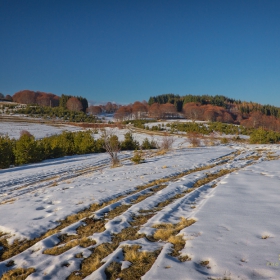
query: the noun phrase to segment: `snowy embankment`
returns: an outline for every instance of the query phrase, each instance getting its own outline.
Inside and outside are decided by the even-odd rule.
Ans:
[[[138,263],[129,260],[123,245],[140,245],[142,250],[156,253],[155,260],[146,259],[142,267],[149,261],[151,265],[142,271],[143,279],[224,279],[277,279],[280,267],[279,255],[280,227],[278,222],[280,193],[279,146],[220,146],[173,150],[164,155],[147,154],[145,164],[133,165],[129,159],[131,152],[121,152],[122,166],[111,169],[107,154],[98,154],[68,157],[0,171],[0,231],[11,235],[4,236],[10,244],[5,246],[0,264],[0,275],[9,270],[17,268],[35,268],[27,279],[65,279],[71,275],[72,279],[107,279],[112,267],[116,278],[124,278]],[[170,232],[172,238],[156,238],[157,229],[169,223],[178,227],[181,218],[194,221],[189,226],[185,225]],[[55,227],[68,216],[90,206],[95,205],[83,217],[74,220],[58,230],[50,232],[40,240],[40,235]],[[12,245],[15,238],[31,238],[38,237],[39,239],[23,250],[13,251]],[[171,242],[181,235],[185,244],[175,253],[175,244]],[[108,247],[107,251],[102,251],[103,246]],[[89,231],[84,231],[93,223]],[[135,274],[133,279],[141,279]],[[5,257],[8,251],[12,253]],[[87,267],[87,261],[92,265]]]

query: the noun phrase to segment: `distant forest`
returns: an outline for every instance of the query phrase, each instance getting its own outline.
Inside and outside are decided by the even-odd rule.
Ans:
[[[75,96],[63,94],[62,93],[61,97],[54,94],[39,91],[25,90],[16,92],[13,96],[8,95],[4,96],[1,92],[0,95],[0,101],[5,101],[14,102],[22,104],[28,104],[26,105],[37,106],[35,105],[46,107],[59,107],[63,109],[66,109],[70,111],[80,111],[85,112],[96,115],[104,112],[109,113],[113,113],[117,111],[120,106],[116,104],[109,102],[103,105],[93,106],[88,106],[88,100],[81,96]]]
[[[104,113],[109,113],[114,114],[115,118],[120,121],[127,121],[133,119],[145,119],[150,118],[154,119],[179,118],[184,118],[194,120],[239,124],[249,128],[262,128],[267,130],[280,131],[280,108],[270,105],[263,105],[256,103],[237,100],[220,95],[213,96],[207,95],[189,95],[181,96],[173,94],[164,94],[150,97],[148,101],[137,101],[132,104],[122,106],[109,102],[103,105],[88,106],[88,100],[80,96],[73,96],[64,94],[60,97],[51,93],[47,93],[38,91],[23,90],[16,93],[12,96],[0,94],[0,100],[12,101],[23,104],[40,106],[41,111],[44,107],[46,112],[40,113],[44,115],[49,113],[45,109],[52,107],[57,107],[58,112],[53,112],[53,114],[59,117],[63,116],[65,120],[80,121],[88,121],[86,114],[95,116]],[[29,114],[38,114],[39,106],[37,109],[28,107],[25,111]],[[72,115],[63,110],[73,111]],[[77,112],[85,114],[77,116]],[[91,122],[96,120],[92,117]]]
[[[174,104],[178,112],[182,112],[183,106],[187,103],[195,103],[201,105],[210,105],[222,107],[230,111],[238,111],[241,113],[246,113],[248,114],[254,112],[260,112],[265,115],[269,116],[273,116],[280,119],[280,108],[275,106],[267,105],[261,105],[257,103],[249,102],[242,101],[233,99],[220,95],[211,96],[207,95],[201,95],[203,96],[195,95],[188,95],[182,96],[171,94],[164,94],[156,96],[149,98],[148,104],[151,105],[154,103],[164,104],[169,103]]]

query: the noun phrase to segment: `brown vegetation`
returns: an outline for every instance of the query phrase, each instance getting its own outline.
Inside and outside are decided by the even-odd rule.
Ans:
[[[82,111],[83,107],[81,101],[79,100],[75,97],[70,97],[72,98],[69,98],[66,104],[67,109],[71,111]]]
[[[40,91],[23,90],[14,94],[12,98],[13,101],[18,103],[25,104],[37,104],[42,106],[46,106],[55,107],[59,105],[59,97],[51,93],[40,92]]]

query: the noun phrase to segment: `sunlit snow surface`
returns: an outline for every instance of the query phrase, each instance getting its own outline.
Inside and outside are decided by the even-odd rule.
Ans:
[[[280,156],[279,146],[223,146],[188,148],[184,138],[177,137],[174,145],[176,149],[160,156],[147,157],[145,163],[134,166],[129,159],[133,152],[121,152],[122,166],[111,169],[108,154],[96,154],[67,157],[8,169],[0,171],[0,221],[0,231],[11,233],[10,243],[16,238],[33,238],[58,225],[58,221],[94,203],[105,201],[134,190],[139,186],[156,179],[165,178],[197,167],[219,162],[220,158],[237,150],[242,153],[229,162],[215,166],[208,170],[195,172],[168,183],[166,188],[132,206],[122,214],[107,222],[105,231],[92,236],[98,243],[110,241],[110,234],[119,232],[128,225],[132,215],[143,209],[151,209],[159,203],[188,188],[198,179],[205,177],[207,172],[234,168],[238,170],[219,179],[215,188],[205,185],[166,206],[140,228],[140,233],[153,234],[153,224],[170,222],[177,223],[181,217],[196,219],[196,223],[182,230],[179,234],[183,234],[187,244],[181,253],[191,256],[191,261],[181,262],[169,255],[172,247],[169,243],[159,242],[149,242],[143,238],[136,241],[126,241],[125,244],[141,244],[143,250],[153,250],[164,248],[151,268],[142,279],[212,279],[222,279],[226,277],[233,279],[279,279],[280,271],[280,225],[279,221],[280,205],[280,160],[266,161],[265,155],[258,160],[245,159],[260,148]],[[27,279],[65,279],[73,271],[79,269],[81,260],[74,257],[76,253],[82,252],[87,257],[91,252],[87,248],[75,247],[58,256],[52,256],[41,253],[47,248],[54,246],[58,241],[58,234],[54,234],[21,253],[11,258],[16,263],[16,267],[33,267],[37,270]],[[86,279],[106,279],[104,269],[111,261],[124,258],[120,247],[105,259],[106,263]],[[62,233],[74,234],[81,221],[62,230]],[[117,203],[95,213],[97,218],[110,209],[116,208]],[[9,268],[5,265],[9,260],[0,262],[0,275]],[[128,203],[136,195],[129,195],[118,203]],[[209,261],[208,267],[200,266],[201,261]],[[66,261],[70,264],[67,268],[60,265]],[[147,136],[138,134],[137,139],[143,139]],[[130,266],[127,262],[123,262],[124,267]],[[123,135],[125,131],[121,131],[118,136]]]
[[[7,135],[11,138],[19,139],[21,131],[25,131],[24,130],[29,132],[37,139],[53,135],[62,133],[64,131],[78,131],[82,129],[80,128],[75,126],[65,125],[62,124],[54,126],[55,125],[50,125],[37,123],[23,122],[13,122],[3,121],[5,122],[0,122],[0,136]]]

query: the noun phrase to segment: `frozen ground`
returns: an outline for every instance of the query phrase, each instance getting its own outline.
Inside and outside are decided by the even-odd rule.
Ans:
[[[136,265],[127,261],[122,249],[122,245],[140,245],[142,250],[153,252],[159,250],[157,257],[148,270],[144,272],[142,279],[279,279],[280,272],[279,247],[280,240],[279,207],[280,195],[279,146],[275,145],[245,146],[221,146],[190,148],[181,144],[179,136],[174,144],[174,150],[162,155],[150,152],[146,154],[146,162],[136,166],[129,160],[132,152],[121,152],[122,166],[111,169],[107,154],[97,154],[67,157],[0,171],[0,235],[1,249],[0,275],[9,270],[17,268],[34,268],[35,272],[29,275],[26,279],[66,279],[71,274],[72,279],[106,279],[106,268],[115,263],[122,265],[124,274]],[[176,224],[183,218],[196,220],[194,224],[184,227],[172,235],[182,235],[185,243],[178,253],[181,257],[187,255],[189,260],[181,262],[179,256],[172,255],[173,247],[171,242],[151,238],[156,232],[155,225],[170,223]],[[116,246],[104,255],[97,266],[88,270],[84,269],[87,259],[95,264],[94,253],[101,245],[111,243]],[[79,231],[92,223],[104,224],[98,230],[94,227],[85,235],[92,243],[84,246],[73,244],[73,240],[79,241],[86,237]],[[92,204],[99,205],[54,231],[49,231],[60,224],[68,216],[87,208]],[[23,249],[16,250],[16,238],[38,239]],[[116,243],[114,235],[136,228],[136,232],[133,236],[123,237]],[[143,215],[144,220],[136,225],[131,224]],[[56,249],[60,252],[53,256],[48,249]],[[63,241],[62,236],[73,235],[68,241]],[[137,135],[137,140],[145,138],[145,135]],[[224,175],[221,171],[229,172]],[[11,255],[4,255],[9,251]]]

